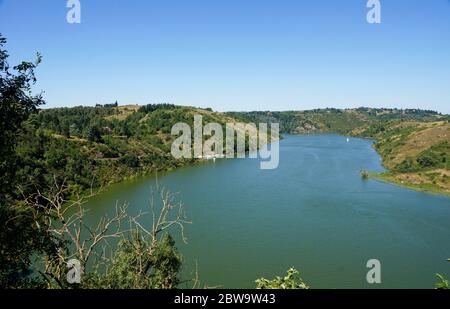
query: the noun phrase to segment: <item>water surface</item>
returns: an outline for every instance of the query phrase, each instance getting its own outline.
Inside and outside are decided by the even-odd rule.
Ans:
[[[177,237],[177,244],[185,259],[184,277],[189,276],[197,260],[200,279],[210,286],[219,285],[226,288],[254,288],[254,280],[262,276],[271,278],[283,274],[292,265],[301,271],[303,279],[314,288],[373,288],[366,282],[367,260],[375,258],[382,262],[382,284],[377,287],[394,288],[432,288],[436,282],[435,273],[450,274],[450,263],[444,261],[450,257],[450,198],[417,192],[373,180],[361,180],[360,170],[382,171],[381,159],[373,149],[371,140],[352,139],[347,143],[346,137],[334,135],[309,135],[305,136],[287,136],[280,144],[280,164],[277,170],[259,170],[259,160],[249,159],[223,160],[183,169],[158,177],[158,182],[179,195],[193,224],[185,229],[190,242],[185,246]],[[148,210],[150,188],[155,185],[155,177],[110,186],[107,191],[89,202],[92,220],[112,210],[117,202],[128,202],[132,213]]]

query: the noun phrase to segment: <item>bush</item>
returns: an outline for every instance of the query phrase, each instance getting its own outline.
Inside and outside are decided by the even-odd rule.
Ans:
[[[287,272],[286,276],[284,278],[278,277],[272,280],[270,280],[263,278],[255,280],[257,290],[258,289],[309,289],[309,286],[306,285],[300,277],[300,273],[294,268],[290,268]]]
[[[428,155],[426,155],[419,157],[417,160],[418,163],[421,167],[426,168],[433,167],[438,164],[438,161],[434,158]]]
[[[114,255],[110,269],[103,275],[96,273],[87,274],[83,282],[83,288],[125,289],[170,289],[175,288],[180,284],[180,280],[179,276],[182,264],[182,258],[175,245],[175,242],[169,234],[165,234],[160,242],[159,241],[153,249],[143,239],[143,235],[136,234],[133,238],[120,241],[117,251]]]
[[[87,137],[89,142],[101,142],[102,140],[101,136],[101,132],[99,128],[96,126],[92,126],[91,128],[90,126]]]
[[[120,158],[120,163],[132,168],[136,168],[139,167],[139,158],[134,154],[130,154],[127,154]]]

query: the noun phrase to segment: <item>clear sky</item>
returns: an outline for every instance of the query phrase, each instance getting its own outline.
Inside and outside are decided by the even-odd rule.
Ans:
[[[82,8],[81,24],[67,24],[66,19],[66,0],[0,0],[0,31],[7,39],[12,62],[33,58],[36,51],[43,53],[44,61],[38,70],[37,90],[44,89],[48,107],[83,105],[112,102],[141,104],[159,102],[208,107],[221,111],[234,110],[299,110],[324,107],[352,107],[365,106],[433,109],[450,114],[450,0],[382,0],[382,21],[380,25],[368,24],[366,20],[366,0],[160,0],[81,0]]]

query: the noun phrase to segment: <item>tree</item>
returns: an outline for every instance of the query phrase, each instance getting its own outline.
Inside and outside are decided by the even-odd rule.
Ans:
[[[120,162],[125,165],[131,168],[135,168],[139,167],[139,159],[135,154],[129,153],[130,154],[125,154],[124,156],[120,158]]]
[[[57,254],[51,256],[41,255],[45,269],[40,272],[45,281],[48,288],[124,288],[128,289],[157,288],[171,289],[177,287],[181,281],[179,277],[182,263],[182,259],[169,232],[174,227],[180,228],[182,240],[186,242],[186,238],[184,234],[184,225],[189,223],[184,212],[183,204],[176,201],[175,195],[164,189],[157,189],[161,205],[150,204],[151,224],[148,228],[142,221],[146,213],[141,213],[134,216],[128,215],[126,206],[116,206],[115,215],[102,217],[95,226],[86,226],[85,221],[85,206],[86,200],[94,195],[83,196],[67,200],[65,192],[71,188],[64,184],[56,187],[53,192],[45,195],[37,193],[26,200],[27,204],[38,213],[44,213],[49,223],[45,225],[49,234],[58,236],[67,240],[67,244],[59,246]],[[89,261],[91,267],[83,274],[80,284],[73,286],[66,281],[66,264],[73,259],[78,259],[81,267],[86,270]],[[116,250],[111,256],[107,254],[110,242],[114,239],[120,240]],[[107,271],[97,271],[104,265]],[[152,194],[151,201],[155,200]],[[49,201],[43,203],[38,201]]]
[[[37,107],[44,103],[43,99],[41,94],[34,96],[31,93],[31,87],[36,81],[34,70],[41,61],[41,56],[38,54],[35,62],[23,62],[11,69],[7,61],[9,56],[6,50],[3,49],[6,43],[6,39],[0,33],[0,132],[2,132],[0,136],[0,194],[9,194],[14,186],[14,178],[16,159],[15,153],[16,141],[16,136],[22,129],[22,122],[27,119],[30,114],[36,111]]]
[[[417,161],[421,167],[426,168],[435,166],[437,164],[437,160],[429,155],[423,155],[417,159]]]
[[[101,142],[102,140],[101,136],[101,132],[98,126],[94,125],[90,127],[88,133],[88,141],[91,142]]]
[[[71,136],[70,130],[70,126],[68,122],[66,120],[61,126],[61,131],[63,132],[61,132],[66,138],[70,138]]]

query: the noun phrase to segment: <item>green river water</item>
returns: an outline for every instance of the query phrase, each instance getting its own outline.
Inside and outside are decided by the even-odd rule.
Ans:
[[[291,265],[301,271],[302,278],[313,288],[433,288],[436,281],[435,273],[450,274],[450,263],[445,261],[450,255],[450,198],[413,191],[373,180],[362,180],[359,170],[382,171],[381,159],[373,149],[371,140],[351,139],[336,135],[308,135],[304,136],[287,136],[280,144],[280,166],[274,170],[259,170],[259,159],[224,159],[178,170],[158,176],[158,183],[174,192],[179,192],[179,199],[183,201],[188,217],[194,222],[186,228],[188,245],[181,242],[175,229],[172,233],[177,240],[177,245],[184,257],[183,278],[190,277],[196,261],[201,282],[210,286],[221,286],[225,288],[252,288],[256,278],[283,275]],[[150,192],[156,181],[155,176],[113,185],[88,203],[90,221],[95,222],[101,216],[114,210],[116,202],[129,204],[131,214],[148,210]],[[366,264],[369,259],[379,259],[382,267],[382,284],[374,286],[366,282]]]

